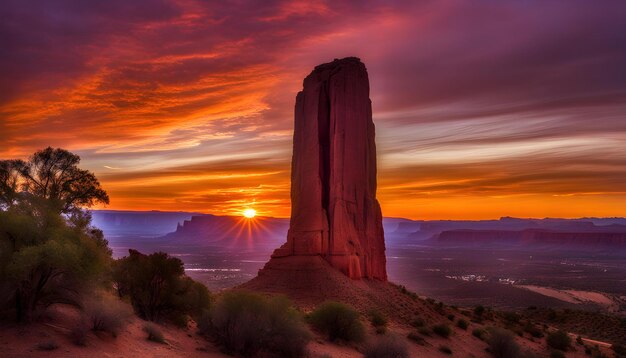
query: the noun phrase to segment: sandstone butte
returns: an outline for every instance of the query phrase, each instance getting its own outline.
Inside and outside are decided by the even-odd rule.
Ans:
[[[270,270],[302,265],[311,265],[311,261],[303,258],[310,257],[321,257],[333,267],[352,279],[371,279],[387,281],[384,236],[381,209],[376,197],[376,162],[375,129],[372,116],[368,74],[365,66],[358,58],[348,57],[317,66],[304,80],[303,89],[296,97],[291,182],[291,219],[286,243],[276,250],[259,275],[267,274]]]

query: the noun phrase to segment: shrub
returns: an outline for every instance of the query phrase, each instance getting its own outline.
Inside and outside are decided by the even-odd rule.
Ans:
[[[70,336],[72,343],[78,346],[86,346],[87,336],[89,329],[85,323],[81,322],[81,323],[77,324],[71,328],[70,332]]]
[[[375,328],[375,333],[379,335],[383,335],[386,334],[387,330],[387,327],[385,326],[379,326]]]
[[[98,299],[93,299],[89,300],[83,304],[83,312],[87,327],[94,331],[108,332],[115,338],[124,326],[131,315],[131,312],[128,306],[119,300],[112,298],[102,298]]]
[[[407,338],[422,346],[425,345],[425,339],[421,336],[418,334],[414,332],[410,332],[407,336]]]
[[[452,350],[448,346],[442,345],[437,349],[442,352],[449,355],[452,355]]]
[[[443,324],[433,325],[432,330],[433,332],[438,335],[445,338],[448,338],[452,332],[451,328],[447,325]]]
[[[484,306],[480,305],[479,305],[474,308],[474,314],[479,317],[481,317],[485,311],[485,310]]]
[[[615,353],[617,357],[626,357],[626,347],[622,345],[618,344],[614,344],[612,347],[612,348]]]
[[[507,331],[500,329],[493,329],[490,333],[488,340],[489,349],[492,355],[497,358],[514,358],[520,356],[520,349],[513,336]]]
[[[552,350],[550,354],[550,358],[565,358],[565,354],[563,352],[556,350]]]
[[[526,332],[532,336],[532,337],[539,338],[543,337],[544,335],[543,333],[538,327],[531,323],[529,323],[524,326],[524,332]]]
[[[37,344],[36,347],[39,350],[46,351],[50,351],[55,350],[59,348],[59,345],[54,341],[48,341],[46,342],[42,342]]]
[[[147,322],[143,327],[143,331],[148,334],[147,338],[150,342],[151,341],[159,343],[164,343],[166,342],[162,332],[156,324],[149,322]]]
[[[455,315],[453,314],[448,314],[447,316],[448,320],[453,321],[454,321],[455,317]]]
[[[163,318],[167,319],[179,326],[185,326],[187,322],[187,315],[197,319],[210,305],[210,295],[206,287],[185,275],[182,261],[162,252],[146,255],[131,249],[128,256],[120,259],[115,262],[113,273],[113,277],[116,284],[119,296],[128,296],[135,311],[142,318],[153,321]]]
[[[431,334],[431,330],[429,328],[425,327],[420,327],[418,330],[419,333],[425,336],[430,336]]]
[[[246,356],[255,356],[265,354],[271,354],[283,357],[296,357],[305,356],[306,346],[311,337],[300,315],[286,298],[280,297],[266,298],[257,294],[243,291],[232,291],[224,294],[218,299],[208,315],[203,315],[204,319],[209,319],[209,323],[203,323],[200,327],[208,327],[205,333],[209,334],[230,353]]]
[[[364,336],[364,328],[360,321],[358,312],[349,306],[338,302],[326,302],[319,306],[310,316],[310,320],[314,327],[320,331],[327,334],[330,341],[341,340],[359,342],[363,340]]]
[[[552,348],[559,350],[566,351],[571,345],[571,339],[565,331],[559,330],[560,331],[553,332],[549,334],[546,339],[547,344]]]
[[[388,322],[386,317],[381,313],[379,311],[373,310],[369,312],[370,319],[370,323],[375,327],[382,327],[386,326]]]
[[[505,312],[503,315],[504,319],[509,323],[518,324],[521,318],[521,316],[520,315],[514,312]]]
[[[484,340],[486,332],[483,329],[477,328],[472,331],[472,335],[480,339],[480,340]]]
[[[469,328],[469,323],[465,320],[463,319],[459,319],[457,322],[457,327],[464,330],[467,330],[468,326]]]
[[[419,317],[416,317],[412,320],[411,325],[416,328],[423,327],[425,323],[424,320]]]
[[[409,357],[407,345],[399,339],[395,337],[391,336],[387,336],[379,338],[372,344],[367,346],[364,353],[364,358],[407,358]]]

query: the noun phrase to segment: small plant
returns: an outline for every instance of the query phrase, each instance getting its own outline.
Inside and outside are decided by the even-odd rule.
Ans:
[[[584,343],[581,336],[579,335],[578,337],[577,335],[576,342],[579,346],[580,345],[584,345]]]
[[[448,320],[453,321],[454,321],[455,317],[455,315],[453,314],[448,314],[447,316]]]
[[[472,335],[476,337],[481,340],[484,340],[486,333],[483,329],[477,328],[472,331]]]
[[[466,320],[462,319],[459,319],[457,322],[457,327],[463,330],[467,330],[468,326],[469,328],[469,324]]]
[[[430,336],[431,334],[431,330],[429,328],[425,327],[420,327],[417,332],[424,336]]]
[[[519,323],[521,316],[518,314],[514,312],[505,312],[503,315],[504,318],[508,323],[515,324]]]
[[[387,319],[383,314],[376,310],[372,310],[369,314],[370,318],[370,323],[375,327],[385,327],[388,323]]]
[[[125,325],[129,316],[132,314],[129,306],[114,298],[106,298],[89,300],[83,304],[83,311],[87,326],[94,331],[108,332],[115,338]]]
[[[442,352],[449,355],[452,355],[453,352],[452,351],[448,346],[442,345],[437,349]]]
[[[389,357],[400,358],[409,358],[408,348],[404,342],[397,338],[392,336],[385,336],[387,337],[378,338],[374,343],[370,345],[365,349],[364,356],[366,358],[385,358]]]
[[[37,344],[36,347],[39,350],[46,351],[50,351],[55,350],[59,348],[59,345],[54,341],[48,341],[46,342],[42,342]]]
[[[512,358],[520,356],[520,349],[513,336],[507,331],[500,329],[493,329],[490,333],[488,340],[489,349],[492,355],[497,358]]]
[[[565,351],[571,346],[571,339],[565,331],[559,330],[551,333],[547,336],[546,341],[549,347],[553,348],[558,350]]]
[[[288,299],[280,296],[268,298],[255,293],[243,291],[231,291],[222,295],[213,306],[208,316],[208,328],[206,332],[229,353],[238,356],[254,357],[259,356],[300,357],[306,355],[306,346],[310,339],[310,334],[299,312],[295,310]]]
[[[449,337],[452,332],[451,328],[448,325],[444,324],[439,324],[432,327],[432,331],[436,334],[442,337],[447,338]]]
[[[523,331],[529,334],[533,337],[536,338],[540,338],[544,336],[543,332],[535,325],[531,323],[529,323],[525,325]]]
[[[419,317],[416,317],[412,320],[411,325],[416,328],[423,327],[425,324],[424,320]]]
[[[563,352],[556,350],[552,350],[550,354],[550,358],[565,358],[565,354]]]
[[[89,329],[86,324],[82,323],[77,324],[73,327],[71,328],[70,333],[70,337],[72,341],[72,343],[78,346],[86,346],[87,336]]]
[[[143,327],[143,331],[147,333],[147,339],[150,341],[158,343],[166,343],[164,336],[162,332],[156,324],[149,322],[147,322]]]
[[[364,328],[359,318],[358,312],[348,305],[336,302],[326,302],[319,306],[310,316],[310,321],[316,329],[327,334],[330,341],[341,340],[359,342],[363,340],[364,336]]]
[[[410,332],[407,336],[408,339],[420,345],[425,345],[425,339],[420,335],[414,332]]]
[[[484,306],[480,305],[479,305],[474,308],[474,314],[479,317],[482,317],[483,313],[484,315],[485,310]]]

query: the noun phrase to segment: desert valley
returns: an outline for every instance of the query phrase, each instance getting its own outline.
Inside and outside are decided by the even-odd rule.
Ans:
[[[8,0],[0,9],[0,240],[0,357],[49,357],[442,358],[626,358],[626,151],[626,5],[618,2],[550,1],[231,1],[209,2],[200,0],[76,1]]]

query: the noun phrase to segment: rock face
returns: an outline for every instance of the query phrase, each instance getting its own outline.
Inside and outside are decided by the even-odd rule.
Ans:
[[[375,130],[372,117],[368,75],[364,64],[357,58],[351,57],[320,65],[305,79],[303,89],[296,97],[294,141],[293,146],[291,196],[292,206],[290,226],[286,243],[274,252],[271,260],[278,260],[282,257],[319,255],[334,267],[353,279],[368,278],[387,281],[384,236],[381,211],[376,195],[376,163]]]

